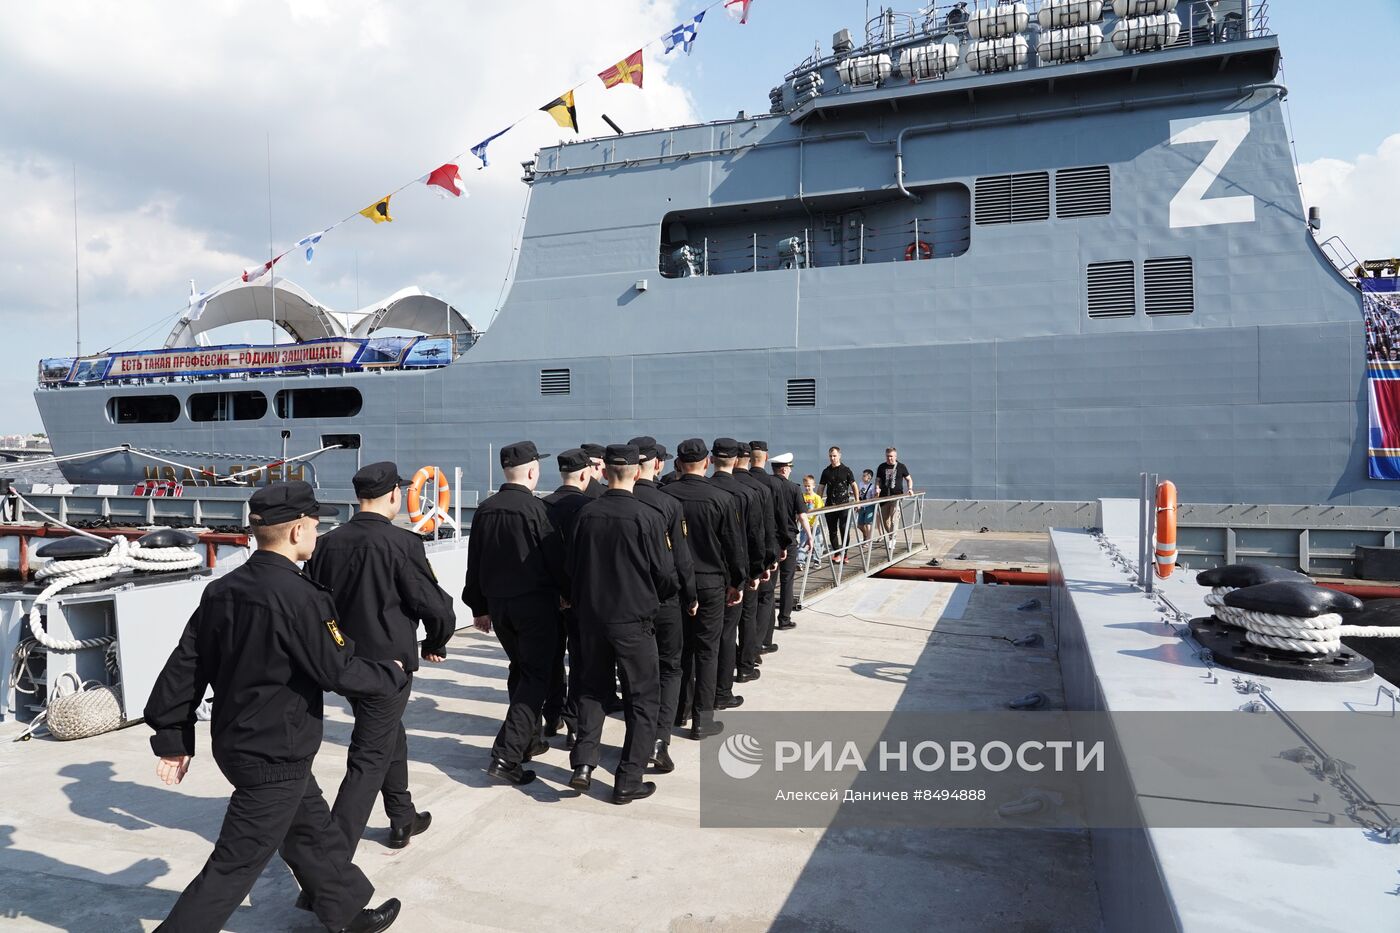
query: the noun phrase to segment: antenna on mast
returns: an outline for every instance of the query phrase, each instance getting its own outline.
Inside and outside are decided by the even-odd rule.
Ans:
[[[78,224],[78,201],[76,167],[75,161],[72,165],[73,199],[73,221],[75,264],[75,357],[82,357],[81,342],[80,285],[80,254]]]

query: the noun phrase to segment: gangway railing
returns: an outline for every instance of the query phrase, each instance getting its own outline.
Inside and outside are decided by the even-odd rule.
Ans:
[[[837,588],[852,579],[864,578],[902,561],[928,548],[923,524],[924,491],[845,503],[805,512],[799,520],[799,555],[797,589],[798,604],[803,603],[811,587],[824,590]],[[873,509],[870,537],[864,537],[859,530],[860,511]]]

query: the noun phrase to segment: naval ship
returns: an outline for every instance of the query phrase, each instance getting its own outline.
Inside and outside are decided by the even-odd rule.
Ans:
[[[931,497],[982,500],[1083,500],[1136,494],[1141,470],[1172,477],[1188,502],[1400,505],[1396,487],[1368,479],[1364,339],[1360,295],[1321,250],[1300,192],[1285,119],[1279,43],[1261,0],[1042,0],[1030,3],[958,3],[907,14],[882,9],[859,43],[844,29],[770,91],[768,113],[557,144],[523,165],[529,205],[510,294],[484,334],[447,303],[409,289],[352,317],[334,312],[288,281],[241,285],[191,308],[157,352],[45,363],[35,399],[57,455],[106,451],[61,465],[70,483],[194,482],[325,447],[308,465],[260,473],[263,480],[309,472],[321,487],[344,488],[361,458],[462,469],[467,489],[490,489],[498,447],[527,436],[548,451],[638,434],[763,437],[816,467],[834,443],[858,469],[893,445]],[[297,344],[254,349],[205,347],[215,325],[270,318]],[[362,356],[387,329],[438,336],[428,355]]]

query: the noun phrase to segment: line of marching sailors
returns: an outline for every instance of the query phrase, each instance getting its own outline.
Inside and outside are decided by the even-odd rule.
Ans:
[[[209,583],[143,709],[161,782],[179,784],[194,761],[197,711],[212,687],[211,757],[234,789],[212,854],[158,929],[179,933],[220,931],[275,853],[282,855],[302,889],[295,906],[314,913],[327,930],[376,933],[395,923],[402,905],[393,897],[370,909],[373,884],[351,861],[378,796],[390,820],[389,847],[401,848],[430,826],[431,814],[416,811],[409,790],[403,714],[419,660],[442,662],[456,623],[451,601],[436,580],[419,537],[392,524],[402,506],[402,478],[393,462],[370,464],[354,476],[359,511],[318,543],[320,518],[336,514],[305,481],[280,482],[257,490],[249,500],[249,522],[258,547],[245,564]],[[774,458],[774,475],[766,474],[767,444],[691,439],[678,444],[675,472],[658,478],[670,454],[651,437],[639,437],[624,445],[574,449],[557,455],[562,485],[545,499],[536,498],[541,455],[529,441],[501,449],[507,482],[475,513],[464,596],[479,628],[496,632],[509,657],[509,709],[493,747],[489,774],[520,785],[534,778],[523,764],[546,749],[546,735],[569,732],[575,788],[590,787],[606,711],[620,703],[628,725],[611,799],[623,804],[652,794],[655,784],[641,780],[647,768],[668,772],[670,726],[688,724],[696,740],[721,731],[714,711],[741,705],[732,684],[757,679],[763,654],[775,650],[772,631],[790,627],[801,491],[788,478],[792,457]],[[355,718],[343,781],[329,806],[310,768],[321,743],[324,692],[348,696]],[[781,578],[781,600],[775,613],[775,577]]]
[[[550,747],[545,739],[564,731],[571,754],[570,786],[582,791],[591,787],[606,712],[621,708],[627,729],[613,783],[612,802],[622,805],[651,795],[657,787],[643,775],[673,770],[669,749],[672,727],[688,726],[690,739],[703,739],[723,730],[714,712],[743,704],[732,687],[759,678],[763,655],[775,651],[774,630],[791,628],[797,528],[802,507],[801,490],[787,478],[792,458],[787,454],[767,473],[767,443],[689,439],[677,445],[674,472],[662,475],[670,452],[650,436],[620,444],[577,447],[557,455],[561,486],[542,499],[536,497],[544,456],[527,440],[500,451],[507,482],[474,513],[463,597],[479,630],[496,632],[509,658],[509,709],[494,743],[488,775],[522,785],[536,776],[524,765]]]

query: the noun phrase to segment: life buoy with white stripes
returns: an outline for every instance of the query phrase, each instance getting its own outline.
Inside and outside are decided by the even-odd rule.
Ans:
[[[451,490],[444,472],[436,466],[425,466],[415,473],[408,492],[407,503],[410,520],[419,531],[429,533],[436,529],[439,515],[446,516],[451,503]],[[425,488],[431,483],[436,491],[435,502],[424,495]]]
[[[910,261],[914,260],[916,253],[924,260],[931,259],[933,255],[933,250],[930,244],[922,240],[916,240],[908,245],[905,254],[905,260]]]
[[[1158,484],[1156,495],[1156,527],[1154,543],[1156,576],[1164,579],[1171,576],[1177,560],[1177,489],[1172,481],[1164,481]]]

